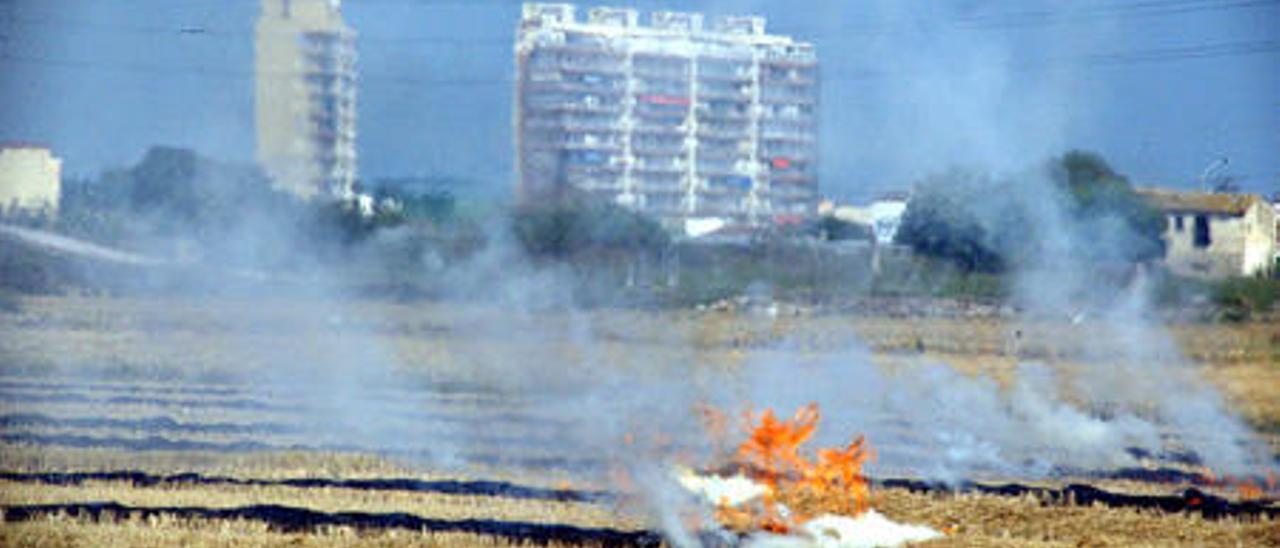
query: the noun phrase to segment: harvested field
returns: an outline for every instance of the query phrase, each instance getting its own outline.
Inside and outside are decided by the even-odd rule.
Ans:
[[[129,544],[265,545],[632,545],[658,542],[662,524],[651,508],[610,478],[620,456],[583,431],[594,419],[563,413],[569,378],[539,378],[537,363],[569,363],[559,374],[608,377],[610,371],[677,376],[693,387],[709,385],[762,357],[794,356],[799,360],[835,355],[851,344],[864,348],[888,375],[934,362],[1005,385],[1031,360],[1070,374],[1083,360],[1093,360],[1087,340],[1107,336],[1086,324],[1052,323],[1013,326],[1000,321],[674,312],[596,311],[587,321],[569,312],[544,312],[538,320],[545,332],[521,333],[502,326],[507,311],[458,305],[322,304],[220,300],[44,298],[23,300],[20,313],[0,313],[0,504],[7,508],[0,544],[22,546]],[[907,481],[882,484],[875,492],[875,508],[895,520],[928,525],[949,534],[938,546],[1280,546],[1275,490],[1266,477],[1248,478],[1264,487],[1260,498],[1231,483],[1206,480],[1194,457],[1169,454],[1143,456],[1143,471],[1068,469],[1046,478],[988,477],[956,492]],[[1269,442],[1272,459],[1280,448],[1280,327],[1269,324],[1173,326],[1172,336],[1202,379],[1223,391],[1227,403]],[[879,447],[885,476],[926,447],[890,415],[841,428],[905,429]],[[388,364],[367,388],[339,390],[373,361]],[[1082,483],[1128,503],[1109,505],[1071,484]],[[530,363],[518,379],[492,363]],[[1212,504],[1187,507],[1191,487]],[[1031,488],[1002,491],[989,487],[1009,482]],[[523,391],[533,382],[545,392]]]

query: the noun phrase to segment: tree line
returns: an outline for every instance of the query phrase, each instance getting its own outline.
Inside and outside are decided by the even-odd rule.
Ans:
[[[1073,150],[1023,173],[1003,176],[958,169],[919,181],[902,220],[895,240],[920,254],[948,261],[969,272],[999,273],[1033,264],[1060,262],[1107,264],[1134,264],[1152,261],[1164,257],[1164,244],[1161,238],[1166,222],[1164,215],[1136,193],[1128,178],[1116,172],[1099,154]]]

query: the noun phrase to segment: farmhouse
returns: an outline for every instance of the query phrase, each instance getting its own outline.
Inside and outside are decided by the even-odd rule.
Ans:
[[[1163,237],[1167,248],[1165,260],[1170,270],[1179,274],[1201,277],[1249,276],[1269,273],[1274,268],[1277,242],[1276,210],[1262,197],[1254,195],[1174,191],[1162,189],[1140,189],[1139,193],[1164,212],[1168,220]]]

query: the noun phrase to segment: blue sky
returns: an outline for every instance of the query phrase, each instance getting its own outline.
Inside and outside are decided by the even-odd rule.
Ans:
[[[1076,2],[1008,1],[633,1],[615,2],[633,7],[766,15],[772,31],[815,42],[822,63],[821,183],[825,195],[861,200],[951,166],[1010,171],[1070,147],[1096,150],[1139,183],[1191,187],[1208,164],[1224,155],[1247,191],[1280,192],[1280,0],[1084,0]],[[151,143],[190,146],[215,157],[250,162],[253,150],[252,27],[258,8],[257,0],[0,0],[0,140],[42,141],[55,147],[71,173],[85,175],[136,161]],[[508,0],[346,0],[345,18],[361,34],[360,161],[362,176],[432,174],[474,180],[479,189],[501,195],[511,187],[512,36],[521,3]]]

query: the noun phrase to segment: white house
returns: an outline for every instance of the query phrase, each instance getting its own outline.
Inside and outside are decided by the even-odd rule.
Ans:
[[[59,207],[61,192],[61,174],[62,160],[54,156],[47,147],[14,143],[0,145],[0,214],[12,214],[19,213],[55,215]]]
[[[1274,267],[1277,254],[1277,212],[1275,207],[1258,195],[1191,192],[1156,189],[1139,189],[1139,193],[1164,212],[1168,220],[1163,238],[1166,244],[1166,263],[1171,271],[1185,275],[1203,277],[1251,276],[1268,273]]]

